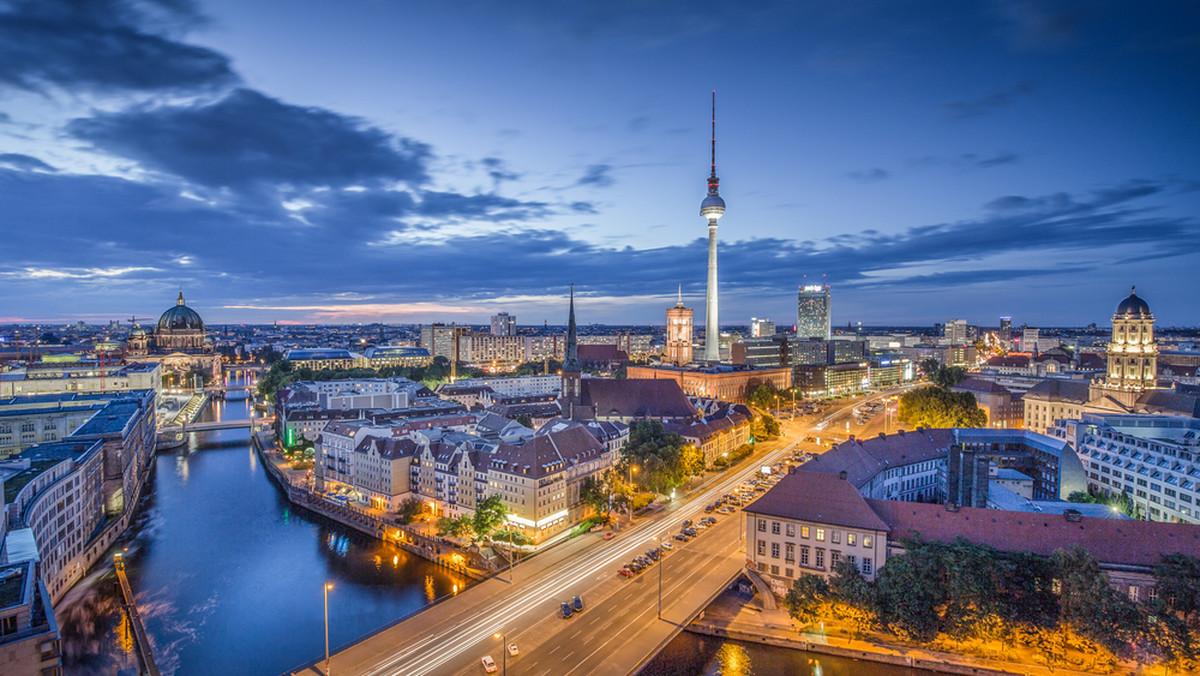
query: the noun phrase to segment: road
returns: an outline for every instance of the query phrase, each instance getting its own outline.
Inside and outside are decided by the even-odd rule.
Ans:
[[[745,564],[741,549],[741,512],[719,517],[718,523],[688,543],[673,541],[674,551],[635,578],[626,580],[615,573],[620,566],[653,545],[655,538],[671,538],[683,520],[702,514],[703,507],[752,476],[763,465],[780,461],[797,443],[778,441],[761,444],[764,448],[739,467],[716,476],[657,515],[625,528],[614,540],[604,541],[599,534],[585,534],[529,559],[516,567],[514,583],[504,575],[478,584],[450,599],[332,655],[331,673],[366,676],[483,673],[480,658],[487,654],[504,667],[502,644],[496,633],[519,645],[520,655],[507,658],[507,668],[521,674],[630,674],[649,658]],[[559,603],[579,594],[587,606],[582,613],[564,621],[559,615]],[[659,566],[663,575],[663,620],[656,619]],[[790,422],[786,431],[803,431],[818,420],[809,419]],[[319,661],[297,673],[320,674],[323,664]],[[845,409],[862,402],[847,402]]]

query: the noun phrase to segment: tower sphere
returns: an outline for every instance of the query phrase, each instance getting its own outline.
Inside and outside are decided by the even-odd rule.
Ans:
[[[709,194],[703,199],[701,207],[700,214],[704,217],[711,220],[717,220],[725,213],[725,202],[719,195],[713,194]]]

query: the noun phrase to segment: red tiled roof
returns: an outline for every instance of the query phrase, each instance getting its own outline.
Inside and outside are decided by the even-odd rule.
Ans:
[[[942,505],[868,499],[866,503],[890,526],[892,540],[919,535],[927,541],[949,542],[960,536],[1001,551],[1034,553],[1049,556],[1057,549],[1078,545],[1092,553],[1101,563],[1138,566],[1154,566],[1163,554],[1181,553],[1200,558],[1200,525],[1083,517],[1077,522],[1068,521],[1064,515],[1056,515],[962,507],[956,512],[949,511]]]
[[[578,462],[594,459],[608,451],[584,426],[576,426],[542,436],[537,436],[519,445],[501,444],[492,455],[491,466],[502,471],[537,477],[558,472]]]
[[[614,416],[636,418],[695,418],[698,414],[676,381],[664,379],[612,379],[586,378],[581,381],[581,405],[593,408],[596,416],[605,417]]]
[[[889,527],[870,507],[852,484],[836,475],[805,471],[797,469],[784,476],[776,485],[742,510],[749,513],[822,523],[853,528],[887,531]]]

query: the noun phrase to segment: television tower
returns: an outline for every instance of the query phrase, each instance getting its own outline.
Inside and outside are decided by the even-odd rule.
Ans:
[[[720,361],[719,342],[720,335],[719,326],[718,299],[717,250],[717,233],[718,221],[725,212],[725,203],[718,191],[719,180],[715,171],[715,89],[712,94],[712,116],[711,173],[707,180],[707,194],[701,205],[700,214],[708,220],[708,269],[706,303],[706,324],[705,361],[715,363]]]

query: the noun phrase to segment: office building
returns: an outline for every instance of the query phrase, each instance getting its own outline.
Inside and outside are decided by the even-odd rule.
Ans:
[[[775,335],[776,331],[776,325],[768,318],[752,318],[750,326],[750,334],[752,338],[767,338]]]
[[[952,319],[944,325],[944,336],[949,346],[962,346],[967,344],[967,324],[966,320],[960,319]]]
[[[800,287],[798,294],[796,339],[815,338],[825,340],[830,340],[832,336],[831,327],[831,294],[829,285],[806,285]]]
[[[506,312],[501,312],[491,317],[491,335],[496,336],[511,336],[516,335],[516,318]]]

